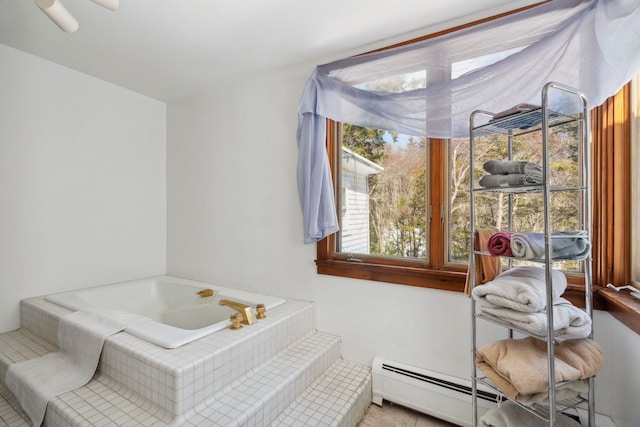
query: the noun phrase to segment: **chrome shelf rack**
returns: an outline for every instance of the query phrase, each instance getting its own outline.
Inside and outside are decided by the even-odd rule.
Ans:
[[[541,103],[540,107],[528,106],[522,111],[496,118],[496,114],[480,110],[473,112],[470,118],[470,200],[471,252],[469,270],[471,291],[475,283],[476,265],[476,255],[487,255],[487,252],[472,250],[476,247],[474,230],[477,226],[476,194],[500,191],[508,196],[507,227],[511,232],[513,225],[513,196],[520,193],[540,193],[542,200],[540,208],[544,218],[545,258],[536,260],[526,260],[540,263],[545,268],[547,307],[553,307],[552,284],[552,267],[556,261],[551,256],[553,224],[552,220],[551,195],[556,192],[577,192],[578,205],[580,209],[579,228],[591,241],[591,165],[587,100],[580,91],[557,83],[548,83],[541,89]],[[541,185],[532,185],[508,187],[483,188],[478,185],[475,170],[476,144],[490,144],[494,135],[507,141],[507,154],[503,160],[514,160],[514,137],[532,133],[541,145],[542,181]],[[478,426],[478,384],[482,384],[501,394],[501,390],[480,374],[476,365],[477,333],[478,321],[489,322],[500,325],[508,330],[508,335],[511,339],[515,332],[554,344],[559,337],[554,330],[553,310],[546,309],[547,330],[545,335],[535,335],[523,330],[516,329],[508,323],[479,314],[475,301],[471,297],[471,307],[472,395],[472,426]],[[560,185],[551,183],[550,140],[558,128],[565,125],[577,126],[578,134],[576,185]],[[570,408],[579,407],[588,411],[588,427],[595,427],[594,390],[593,377],[588,379],[589,389],[585,395],[568,401],[556,401],[555,394],[556,387],[554,367],[554,345],[547,345],[548,389],[549,406],[543,410],[515,403],[549,423],[551,427],[555,426],[557,414]],[[579,263],[584,278],[585,292],[585,311],[593,319],[591,283],[591,255]],[[511,268],[513,259],[507,259],[507,268]],[[589,338],[594,338],[592,325]]]

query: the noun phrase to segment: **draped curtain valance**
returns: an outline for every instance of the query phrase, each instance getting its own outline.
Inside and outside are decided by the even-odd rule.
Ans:
[[[300,200],[303,212],[305,243],[313,243],[339,230],[326,145],[326,118],[355,125],[390,130],[411,135],[439,138],[468,137],[469,116],[474,110],[501,111],[520,103],[540,104],[540,89],[548,82],[553,81],[577,88],[584,92],[593,107],[615,93],[640,70],[640,0],[555,0],[527,10],[420,42],[342,60],[319,66],[308,80],[299,107],[299,123],[297,136],[299,152],[297,177]],[[423,70],[427,77],[427,87],[398,93],[368,90],[362,85],[382,78]],[[452,73],[454,66],[476,59],[476,63],[466,72]],[[502,51],[501,59],[482,65],[482,57]]]

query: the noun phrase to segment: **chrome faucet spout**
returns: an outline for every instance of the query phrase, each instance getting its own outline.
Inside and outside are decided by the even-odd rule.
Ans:
[[[222,306],[227,306],[237,311],[242,315],[242,319],[241,323],[246,325],[250,325],[256,322],[256,317],[253,311],[251,306],[234,301],[226,299],[221,299],[218,304]]]

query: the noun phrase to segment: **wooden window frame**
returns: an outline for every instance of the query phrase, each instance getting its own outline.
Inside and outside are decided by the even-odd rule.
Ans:
[[[611,283],[617,286],[629,284],[631,280],[631,218],[632,214],[631,199],[631,85],[627,84],[616,94],[592,111],[593,169],[593,207],[594,214],[593,235],[593,282],[595,297],[595,307],[608,311],[620,321],[640,335],[640,302],[624,292],[617,292],[606,288],[607,283]]]
[[[606,289],[606,284],[613,283],[617,286],[630,283],[631,274],[631,202],[631,157],[630,153],[631,139],[631,87],[628,83],[620,92],[592,110],[591,121],[593,156],[593,240],[592,244],[594,308],[607,311],[640,335],[640,302],[627,294]],[[429,234],[429,255],[426,261],[406,260],[357,254],[357,259],[335,251],[335,236],[331,235],[317,243],[317,273],[320,274],[461,292],[465,290],[466,266],[445,263],[446,222],[440,220],[439,206],[447,206],[446,175],[447,141],[431,138],[429,146],[429,205],[433,206]],[[584,289],[578,274],[568,274],[569,286],[563,296],[578,306],[584,306]],[[334,175],[339,128],[337,123],[327,120],[327,149]],[[518,10],[391,46],[389,48],[416,42],[457,30],[525,9]],[[334,183],[340,182],[334,176]]]
[[[440,217],[440,206],[446,206],[445,184],[447,168],[443,166],[447,157],[447,140],[431,139],[428,145],[429,178],[428,201],[427,205],[433,206],[428,241],[429,248],[444,248],[440,250],[429,250],[427,260],[416,260],[358,254],[353,258],[349,254],[336,252],[336,238],[333,234],[317,243],[317,273],[323,274],[360,279],[456,291],[463,291],[466,274],[466,266],[462,264],[449,264],[445,262],[444,255],[446,224]],[[331,120],[327,120],[327,150],[332,170],[335,194],[340,194],[338,186],[340,181],[336,175],[339,143],[339,124]]]
[[[347,255],[335,253],[336,242],[333,234],[317,242],[317,273],[321,274],[414,286],[463,292],[466,278],[466,267],[462,265],[449,264],[444,261],[444,240],[446,236],[445,223],[440,219],[439,206],[448,206],[444,189],[446,182],[445,172],[441,170],[443,163],[433,163],[440,159],[446,159],[446,142],[440,139],[431,139],[430,147],[429,160],[430,187],[427,192],[432,210],[428,244],[430,249],[437,247],[443,249],[436,252],[429,250],[429,258],[423,262],[418,261],[366,256],[358,254],[357,261]],[[436,37],[526,10],[547,2],[545,1],[444,30],[375,50],[380,51],[414,43]],[[327,150],[330,161],[334,184],[338,182],[335,175],[336,149],[339,128],[335,122],[327,119]],[[434,226],[436,216],[440,225]],[[434,188],[441,191],[433,192]]]

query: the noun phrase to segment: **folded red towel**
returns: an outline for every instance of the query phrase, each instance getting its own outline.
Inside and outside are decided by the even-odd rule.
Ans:
[[[503,256],[512,257],[513,255],[510,242],[511,238],[512,232],[503,231],[491,235],[487,243],[487,249],[489,253],[493,256]]]

